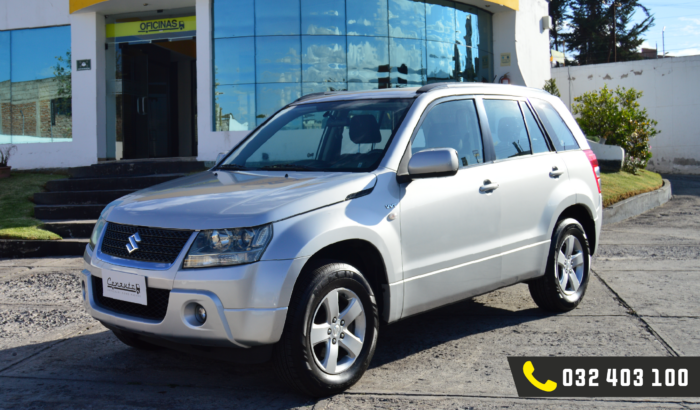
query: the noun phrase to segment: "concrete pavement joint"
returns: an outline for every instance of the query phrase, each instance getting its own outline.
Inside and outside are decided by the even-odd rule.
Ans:
[[[670,345],[659,333],[654,330],[652,326],[647,322],[605,281],[599,274],[592,269],[591,268],[591,272],[613,293],[615,297],[622,306],[625,307],[630,315],[636,317],[643,325],[662,345],[672,356],[676,357],[680,357],[680,354],[672,347]]]

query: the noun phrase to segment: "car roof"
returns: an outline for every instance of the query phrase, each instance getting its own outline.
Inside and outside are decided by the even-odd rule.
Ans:
[[[445,82],[431,84],[421,87],[396,88],[362,91],[335,91],[310,94],[295,101],[292,105],[325,102],[371,99],[403,99],[416,98],[421,95],[439,91],[439,96],[452,95],[466,95],[477,94],[500,95],[520,97],[547,97],[552,96],[544,90],[520,86],[484,83],[466,83]]]

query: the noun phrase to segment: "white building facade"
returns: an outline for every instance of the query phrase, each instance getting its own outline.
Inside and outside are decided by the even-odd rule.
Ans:
[[[318,92],[419,86],[440,81],[475,82],[507,81],[513,84],[541,88],[550,75],[549,60],[548,2],[541,0],[151,0],[0,0],[0,147],[18,146],[10,164],[16,169],[59,168],[89,165],[100,161],[157,158],[195,158],[206,161],[231,148],[274,112],[305,94]]]

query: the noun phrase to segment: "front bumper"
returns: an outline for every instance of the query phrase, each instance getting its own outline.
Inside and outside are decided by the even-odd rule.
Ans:
[[[245,348],[276,343],[280,339],[294,282],[307,258],[278,261],[262,261],[253,264],[219,268],[180,270],[182,254],[170,269],[160,271],[140,269],[112,264],[99,259],[87,248],[84,258],[86,267],[82,272],[83,295],[85,308],[96,319],[113,329],[121,329],[148,337],[167,340],[175,343],[204,346],[233,347]],[[139,318],[116,312],[100,306],[95,300],[92,282],[92,276],[100,278],[111,271],[118,271],[146,276],[150,287],[170,290],[166,314],[162,321]],[[207,319],[201,326],[193,317],[193,304],[203,305],[207,312]]]

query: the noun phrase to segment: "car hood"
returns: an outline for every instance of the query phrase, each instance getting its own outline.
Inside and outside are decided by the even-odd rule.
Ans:
[[[376,180],[375,174],[364,173],[282,172],[278,171],[260,172],[222,171],[209,171],[167,182],[126,196],[112,203],[103,216],[110,222],[131,225],[164,228],[197,230],[248,227],[256,226],[284,219],[319,208],[346,200],[348,195],[374,187]]]

